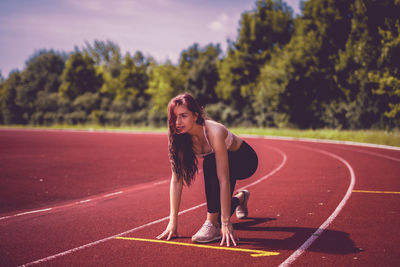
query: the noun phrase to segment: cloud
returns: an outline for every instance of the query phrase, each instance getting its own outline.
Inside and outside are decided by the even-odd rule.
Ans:
[[[136,16],[143,16],[147,13],[158,13],[162,10],[173,6],[173,2],[169,0],[154,0],[150,1],[144,0],[120,0],[116,1],[102,0],[65,0],[70,6],[74,6],[78,10],[93,15],[100,14],[108,16],[121,16],[125,17]]]
[[[224,13],[220,14],[217,18],[207,25],[207,29],[208,28],[212,34],[208,35],[213,36],[213,40],[221,44],[223,49],[226,49],[227,45],[225,41],[229,39],[232,40],[236,39],[238,32],[239,23],[241,15],[241,12],[232,12],[230,13]]]
[[[209,24],[209,29],[210,29],[215,32],[226,32],[227,29],[229,25],[229,17],[224,13],[223,13],[215,20]]]

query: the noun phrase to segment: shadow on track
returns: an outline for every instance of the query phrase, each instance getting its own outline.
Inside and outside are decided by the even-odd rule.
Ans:
[[[269,232],[274,233],[272,232],[293,233],[289,238],[280,239],[258,238],[246,238],[245,234],[241,234],[240,240],[240,244],[244,244],[251,245],[253,249],[268,250],[296,250],[312,235],[317,231],[317,228],[293,227],[269,227],[262,225],[263,223],[276,220],[276,218],[253,218],[249,217],[244,222],[234,223],[234,230],[265,232],[267,236]],[[325,230],[322,234],[307,250],[310,251],[322,253],[337,254],[351,254],[363,251],[362,249],[355,247],[355,245],[349,234],[344,232],[332,230]]]

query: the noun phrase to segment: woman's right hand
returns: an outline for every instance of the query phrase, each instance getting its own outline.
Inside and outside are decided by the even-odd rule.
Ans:
[[[179,237],[177,230],[177,223],[173,222],[170,220],[166,229],[161,235],[157,236],[157,239],[162,239],[166,237],[167,237],[167,240],[169,240],[175,235],[177,237]]]

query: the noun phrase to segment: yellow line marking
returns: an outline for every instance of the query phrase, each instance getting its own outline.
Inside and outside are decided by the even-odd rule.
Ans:
[[[358,190],[353,190],[353,192],[362,193],[368,193],[383,194],[400,194],[400,192],[384,191],[374,191]]]
[[[196,247],[213,249],[224,250],[242,252],[252,253],[251,255],[252,257],[271,256],[275,256],[281,254],[278,252],[274,252],[259,250],[255,250],[239,248],[223,247],[224,246],[217,247],[219,246],[204,245],[187,243],[177,242],[162,240],[146,239],[142,238],[120,237],[116,237],[116,239],[129,240],[148,242],[157,243],[186,246],[192,247]]]

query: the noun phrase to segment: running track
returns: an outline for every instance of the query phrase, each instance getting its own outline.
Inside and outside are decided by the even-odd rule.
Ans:
[[[163,134],[143,134],[99,132],[0,130],[0,266],[220,266],[224,264],[235,266],[400,266],[400,232],[400,149],[293,140],[244,137],[259,153],[260,167],[252,178],[239,182],[236,188],[246,188],[251,191],[249,219],[239,221],[233,216],[234,226],[241,243],[232,250],[219,249],[218,243],[192,247],[190,237],[203,223],[206,211],[201,172],[193,187],[184,189],[179,220],[179,237],[168,243],[157,243],[154,238],[166,228],[169,211],[169,168],[167,154],[167,137]]]

